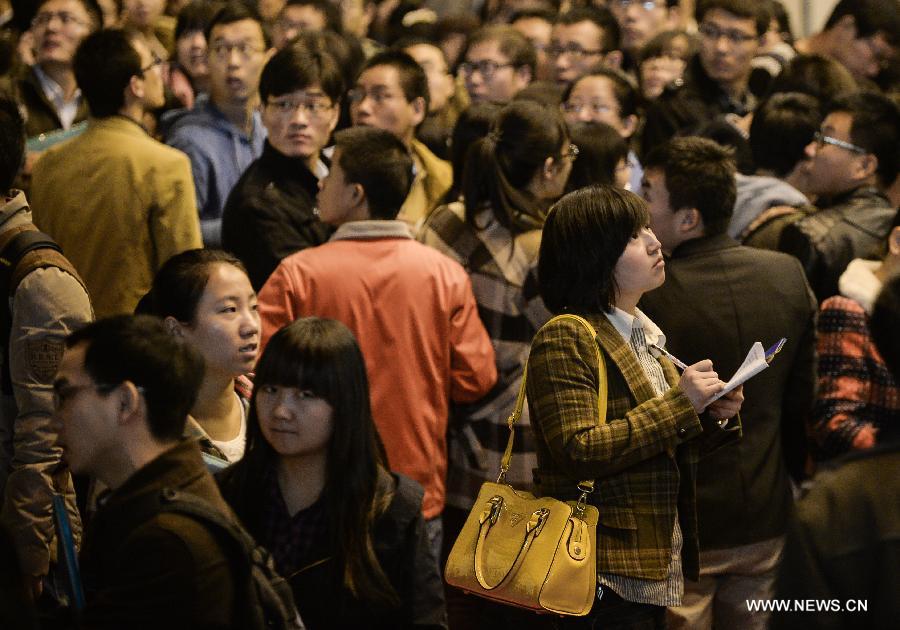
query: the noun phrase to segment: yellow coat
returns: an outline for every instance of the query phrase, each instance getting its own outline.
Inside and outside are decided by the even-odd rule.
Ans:
[[[89,127],[82,135],[48,150],[35,164],[32,181],[31,204],[35,224],[54,238],[85,281],[97,318],[133,311],[139,299],[148,291],[156,271],[171,255],[202,246],[194,187],[188,158],[179,151],[153,140],[138,124],[122,116],[90,120]]]

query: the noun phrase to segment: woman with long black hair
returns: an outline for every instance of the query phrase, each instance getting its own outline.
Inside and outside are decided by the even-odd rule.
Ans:
[[[368,382],[362,355],[352,332],[339,321],[309,317],[297,320],[274,334],[258,363],[249,421],[247,450],[243,460],[220,474],[221,492],[257,541],[271,551],[278,570],[291,584],[299,611],[309,629],[355,627],[378,628],[445,628],[442,583],[427,537],[421,510],[423,491],[417,483],[388,471],[370,410]]]

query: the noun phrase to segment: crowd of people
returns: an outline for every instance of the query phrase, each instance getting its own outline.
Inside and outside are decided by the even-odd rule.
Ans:
[[[246,628],[261,614],[277,627],[340,628],[889,628],[896,622],[900,545],[900,0],[838,0],[821,30],[797,38],[779,0],[0,0],[0,290],[9,298],[0,315],[0,625],[4,628]],[[527,373],[527,401],[506,481],[519,490],[571,501],[583,480],[595,480],[589,501],[599,509],[596,600],[586,618],[541,615],[461,593],[443,583],[440,572],[484,482],[496,480],[507,445],[507,422]],[[767,347],[783,339],[769,367],[741,386],[722,392],[755,341]],[[181,496],[191,496],[227,526],[163,507]],[[255,591],[263,574],[288,584],[279,607]],[[238,531],[269,552],[240,553],[225,532]],[[556,314],[581,315],[596,333],[569,319],[548,321]]]

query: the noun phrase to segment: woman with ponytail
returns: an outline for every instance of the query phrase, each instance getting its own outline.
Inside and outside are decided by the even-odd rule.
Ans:
[[[499,378],[494,390],[477,404],[456,409],[450,423],[447,504],[444,513],[445,553],[453,543],[484,481],[496,479],[509,433],[505,421],[515,404],[532,336],[550,318],[537,291],[536,266],[543,222],[548,207],[562,195],[576,154],[558,109],[521,99],[502,108],[488,135],[474,142],[467,152],[460,201],[437,208],[428,218],[420,234],[420,240],[458,261],[470,274],[480,316],[494,345]],[[526,427],[516,433],[516,454],[506,478],[517,488],[531,487],[531,469],[537,464],[531,433]],[[448,600],[451,626],[476,627],[486,619],[488,605],[468,599],[461,607]],[[527,409],[523,411],[520,426],[528,424]],[[474,614],[481,619],[454,617],[458,614]]]

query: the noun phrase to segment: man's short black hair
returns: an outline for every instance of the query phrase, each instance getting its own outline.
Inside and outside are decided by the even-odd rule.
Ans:
[[[194,0],[182,8],[179,12],[177,16],[174,36],[176,41],[186,34],[197,32],[206,33],[209,24],[220,5],[215,2],[209,2],[205,0]]]
[[[389,49],[376,54],[367,60],[360,71],[360,75],[370,68],[381,66],[388,66],[397,70],[400,86],[406,100],[410,102],[420,97],[424,99],[425,103],[424,111],[428,110],[430,99],[428,87],[427,75],[420,65],[407,53],[400,50]]]
[[[703,219],[705,234],[709,236],[725,233],[732,215],[736,199],[735,164],[732,150],[706,138],[694,137],[675,137],[665,144],[650,151],[643,163],[644,170],[657,169],[663,172],[672,212],[684,208],[696,208]]]
[[[896,382],[900,382],[900,327],[898,323],[900,319],[900,276],[895,276],[884,284],[875,302],[869,323],[870,332],[878,351],[888,367]]]
[[[413,161],[406,147],[393,133],[373,127],[357,126],[337,132],[334,136],[336,150],[340,150],[339,163],[347,182],[360,184],[364,190],[372,220],[394,220],[410,191],[413,179]]]
[[[161,319],[144,315],[121,315],[99,320],[71,334],[65,341],[68,349],[80,344],[86,344],[84,367],[95,384],[115,387],[127,381],[142,389],[147,409],[148,428],[152,436],[160,441],[176,441],[183,433],[187,416],[194,404],[204,375],[204,361],[198,352],[181,339],[169,333]]]
[[[849,114],[853,119],[850,134],[851,142],[865,149],[878,159],[877,175],[882,187],[887,188],[893,183],[900,168],[900,109],[892,99],[879,92],[862,92],[837,98],[828,107],[826,113],[843,112]]]
[[[544,225],[539,252],[538,275],[540,295],[548,309],[555,314],[564,312],[587,313],[612,312],[618,293],[614,272],[617,263],[630,239],[650,221],[645,201],[633,193],[613,186],[587,186],[566,194],[550,209]]]
[[[844,65],[832,58],[817,54],[799,54],[792,59],[772,81],[769,88],[769,95],[780,92],[797,92],[814,96],[823,104],[827,104],[838,96],[858,91],[859,87],[856,81]]]
[[[23,117],[15,100],[5,93],[0,92],[0,196],[5,195],[11,188],[24,162],[25,152],[25,125]]]
[[[591,6],[572,9],[558,16],[554,24],[571,25],[587,21],[594,23],[602,33],[601,50],[605,53],[620,49],[621,41],[621,32],[618,22],[609,10]]]
[[[754,0],[699,0],[695,12],[696,20],[698,25],[710,10],[718,9],[727,12],[740,18],[753,19],[757,36],[761,37],[769,30],[771,16],[764,6]]]
[[[339,34],[343,34],[343,28],[342,17],[337,4],[329,0],[287,0],[279,13],[280,18],[287,8],[293,6],[306,6],[318,11],[324,18],[325,24],[325,28]]]
[[[312,51],[301,45],[292,42],[275,54],[266,64],[261,73],[259,91],[262,102],[266,103],[270,96],[279,96],[318,85],[333,103],[338,103],[345,89],[342,73],[337,63],[330,54],[318,51]]]
[[[270,45],[269,35],[267,31],[263,26],[262,18],[255,8],[255,4],[246,3],[235,0],[232,0],[219,7],[210,20],[204,33],[207,40],[208,44],[212,44],[212,32],[216,26],[222,26],[246,20],[251,20],[256,22],[259,26],[266,46]]]
[[[900,41],[900,4],[895,0],[840,0],[825,23],[824,30],[828,30],[835,26],[840,19],[848,15],[854,18],[858,38],[864,38],[872,36],[880,32],[890,44],[896,46]]]
[[[124,105],[124,91],[133,77],[141,74],[141,59],[132,42],[134,35],[121,29],[102,29],[87,36],[78,47],[74,59],[74,72],[78,86],[87,102],[91,113],[95,117],[108,117],[118,114]]]
[[[795,92],[775,93],[757,107],[751,124],[749,141],[756,168],[770,171],[780,178],[786,177],[805,157],[806,148],[819,128],[823,117],[820,102],[812,96]]]

